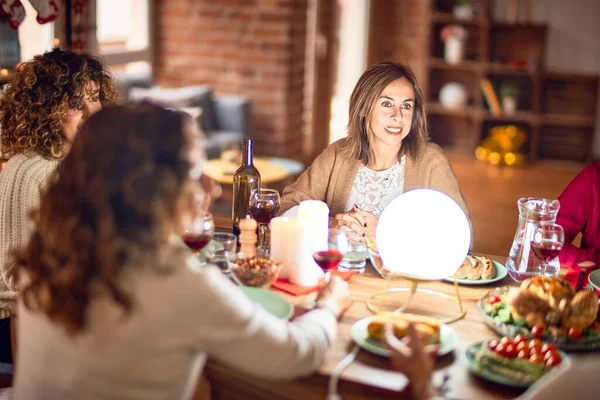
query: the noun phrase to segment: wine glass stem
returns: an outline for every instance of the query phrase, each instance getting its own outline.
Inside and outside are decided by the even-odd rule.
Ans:
[[[261,223],[259,226],[259,247],[261,248],[265,248],[266,242],[266,225]]]

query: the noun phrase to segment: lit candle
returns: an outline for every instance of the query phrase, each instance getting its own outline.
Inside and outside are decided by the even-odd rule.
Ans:
[[[292,283],[302,286],[313,286],[317,284],[323,273],[312,258],[311,241],[312,232],[309,225],[304,221],[298,218],[280,217],[276,217],[271,220],[270,225],[271,237],[270,258],[282,264],[282,269],[279,276],[282,278],[287,278]]]
[[[311,252],[321,251],[319,250],[327,249],[328,245],[329,217],[330,210],[325,202],[317,200],[307,200],[300,203],[298,211],[298,219],[302,220],[308,225],[311,232],[310,244]]]

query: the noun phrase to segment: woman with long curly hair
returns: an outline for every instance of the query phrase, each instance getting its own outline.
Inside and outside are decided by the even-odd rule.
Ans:
[[[38,207],[40,194],[59,162],[69,150],[70,144],[83,122],[103,105],[113,104],[118,100],[118,93],[109,73],[104,69],[100,60],[89,55],[54,49],[27,62],[20,68],[0,99],[0,148],[3,155],[10,157],[0,174],[0,362],[11,362],[10,325],[11,304],[18,294],[14,283],[5,273],[9,269],[8,256],[10,250],[22,248],[27,242],[33,229],[33,223],[29,217],[30,212]]]
[[[42,200],[31,242],[16,257],[16,278],[22,285],[18,302],[19,336],[14,399],[189,399],[208,355],[248,374],[276,379],[312,373],[322,362],[335,337],[340,303],[348,297],[347,283],[336,277],[319,294],[319,307],[290,322],[279,319],[252,302],[214,266],[202,267],[198,260],[178,239],[178,233],[195,210],[194,201],[205,157],[198,140],[198,131],[190,118],[181,113],[146,104],[106,107],[86,121]]]

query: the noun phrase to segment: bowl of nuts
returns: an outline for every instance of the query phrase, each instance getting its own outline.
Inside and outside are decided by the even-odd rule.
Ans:
[[[245,257],[236,260],[236,261],[232,266],[232,272],[243,285],[248,286],[267,289],[277,278],[281,270],[281,264],[268,258],[258,257]]]

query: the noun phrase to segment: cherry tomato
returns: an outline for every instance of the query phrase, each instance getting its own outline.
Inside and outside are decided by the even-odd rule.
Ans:
[[[505,347],[505,357],[510,358],[516,358],[518,354],[518,352],[513,344],[510,344]]]
[[[496,348],[500,342],[497,340],[491,340],[488,346],[490,350],[495,351],[496,349]]]
[[[534,363],[538,363],[542,364],[545,362],[543,356],[540,354],[533,354],[529,359],[530,362]]]
[[[489,303],[492,305],[496,303],[501,302],[501,300],[499,296],[493,296],[489,299]]]
[[[556,347],[554,344],[550,343],[544,343],[542,347],[542,352],[545,353],[552,351],[553,353],[556,349]]]
[[[557,353],[556,352],[551,350],[552,351],[548,351],[544,353],[543,352],[544,359],[547,360],[550,358],[555,357],[555,358],[557,357]]]
[[[528,342],[528,338],[525,336],[521,334],[518,334],[513,340],[515,345],[517,345],[523,342]]]
[[[531,355],[538,354],[542,355],[543,357],[543,354],[541,350],[541,347],[537,346],[536,346],[528,348]]]
[[[534,338],[542,338],[543,336],[544,329],[543,326],[536,325],[531,329],[531,333]]]
[[[542,339],[536,338],[534,339],[533,339],[529,342],[529,346],[530,348],[535,347],[539,347],[541,348],[543,344],[541,340]]]
[[[569,339],[573,340],[577,340],[581,338],[583,335],[582,329],[574,326],[569,329],[568,334]]]
[[[560,364],[561,363],[561,359],[558,357],[551,357],[547,359],[545,363],[546,365],[547,366],[552,368],[553,367]]]
[[[526,341],[518,343],[516,347],[518,351],[527,350],[525,351],[529,352],[529,343]]]
[[[523,359],[528,360],[530,357],[531,356],[528,350],[520,350],[517,356],[518,359]]]
[[[505,344],[500,342],[501,343],[498,343],[494,350],[498,355],[504,356],[506,346]]]
[[[500,343],[502,343],[506,345],[509,344],[513,344],[513,340],[509,337],[503,337],[500,341]]]

